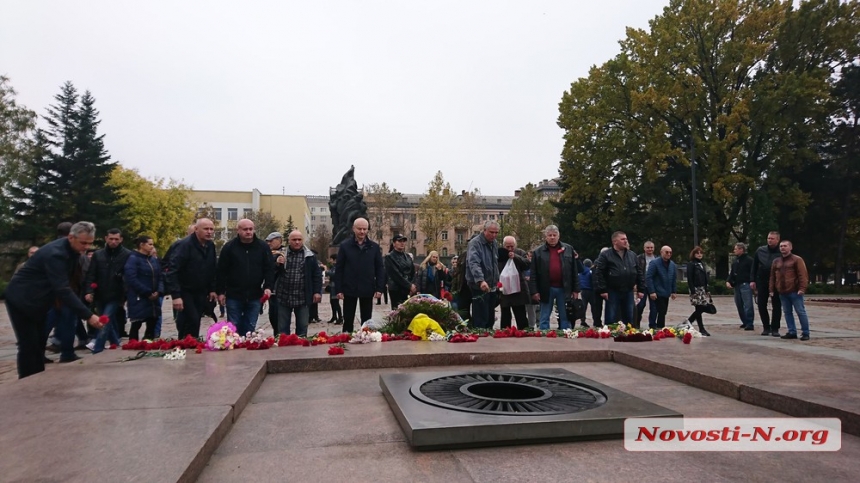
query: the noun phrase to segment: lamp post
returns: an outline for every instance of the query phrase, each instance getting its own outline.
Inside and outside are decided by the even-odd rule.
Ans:
[[[691,176],[692,198],[693,222],[693,228],[694,246],[699,246],[698,229],[697,202],[696,168],[694,141],[692,132],[690,137],[691,145]]]

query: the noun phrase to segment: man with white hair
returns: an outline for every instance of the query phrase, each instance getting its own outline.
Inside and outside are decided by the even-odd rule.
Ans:
[[[539,330],[550,330],[550,317],[554,305],[558,307],[559,321],[559,329],[571,328],[571,324],[564,304],[568,298],[578,299],[580,292],[580,283],[574,250],[572,246],[566,243],[560,242],[560,233],[557,225],[549,225],[544,229],[545,243],[534,250],[531,263],[531,275],[529,285],[530,292],[534,300],[540,302],[540,313]]]
[[[529,326],[528,317],[526,311],[526,305],[530,303],[530,298],[524,272],[529,269],[530,265],[526,252],[518,248],[516,239],[512,236],[504,236],[502,248],[499,252],[499,271],[503,271],[509,260],[513,262],[519,276],[520,292],[507,294],[502,293],[500,297],[501,317],[500,327],[504,329],[511,326],[512,318],[511,311],[515,317],[518,330],[524,330]]]
[[[371,319],[373,298],[380,298],[387,282],[381,249],[378,243],[371,240],[367,237],[369,222],[363,218],[357,218],[353,224],[353,236],[345,240],[339,245],[336,264],[337,268],[334,275],[338,299],[344,301],[343,312],[344,318],[343,333],[349,333],[353,331],[356,306],[360,304],[360,312],[361,322]]]

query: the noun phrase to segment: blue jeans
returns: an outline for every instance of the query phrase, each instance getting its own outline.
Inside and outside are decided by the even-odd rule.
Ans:
[[[753,293],[748,283],[742,283],[734,287],[734,301],[736,305],[741,322],[747,327],[754,327],[754,310]]]
[[[550,316],[553,310],[554,303],[557,304],[559,317],[559,329],[564,329],[572,327],[566,313],[564,291],[563,287],[550,287],[549,292],[548,300],[541,299],[540,304],[540,313],[539,330],[550,330]]]
[[[161,338],[161,332],[163,320],[163,304],[164,296],[158,298],[158,316],[156,320],[154,332],[156,338]]]
[[[631,324],[634,320],[634,298],[633,291],[619,291],[609,290],[606,308],[606,317],[605,324],[611,324],[616,323],[619,315],[622,322],[626,325]]]
[[[255,331],[261,305],[260,299],[255,299],[247,301],[243,301],[238,299],[232,299],[228,298],[226,301],[227,318],[236,325],[238,334],[244,336],[249,332]]]
[[[789,333],[796,334],[796,327],[794,317],[792,311],[796,312],[800,321],[802,335],[809,335],[809,323],[804,304],[803,295],[793,292],[788,293],[781,293],[780,297],[783,313]]]
[[[118,324],[117,316],[120,306],[120,302],[109,302],[99,309],[100,314],[109,317],[109,322],[103,328],[99,330],[95,340],[95,344],[92,350],[94,354],[104,350],[106,340],[108,340],[113,344],[119,345],[120,341],[117,328]]]
[[[46,331],[54,327],[56,341],[61,351],[61,360],[69,360],[75,357],[74,343],[78,321],[76,315],[68,308],[63,306],[58,309],[54,308],[50,309],[47,316]],[[80,342],[85,343],[87,339],[84,339]]]
[[[291,335],[291,323],[292,315],[295,314],[296,322],[296,335],[303,337],[307,336],[309,316],[309,306],[305,305],[296,307],[291,307],[283,305],[279,305],[278,310],[278,332],[281,334]]]
[[[498,304],[498,292],[490,292],[484,293],[479,290],[475,292],[482,295],[474,296],[471,303],[472,325],[474,328],[485,329],[492,329],[494,322],[495,308]]]

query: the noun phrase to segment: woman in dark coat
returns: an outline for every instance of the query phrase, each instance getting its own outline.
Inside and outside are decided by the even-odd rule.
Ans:
[[[706,307],[710,302],[710,295],[708,291],[708,276],[702,261],[703,257],[703,249],[699,246],[695,246],[690,255],[690,260],[687,266],[687,277],[691,303],[695,308],[694,312],[688,317],[688,322],[691,323],[695,320],[698,326],[699,332],[704,336],[710,335],[705,329],[703,324],[702,315]]]
[[[142,325],[145,324],[144,339],[154,339],[155,323],[161,311],[161,307],[158,303],[159,297],[164,291],[162,272],[158,259],[152,256],[154,246],[151,238],[142,234],[133,241],[136,248],[129,257],[124,269],[125,282],[127,289],[127,305],[128,317],[132,322],[128,338],[139,340],[139,331]]]

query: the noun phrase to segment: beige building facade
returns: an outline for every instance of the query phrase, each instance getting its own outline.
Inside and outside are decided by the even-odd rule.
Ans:
[[[245,217],[252,211],[270,212],[275,218],[285,224],[292,217],[293,224],[307,236],[311,233],[311,213],[305,196],[283,195],[270,195],[262,194],[257,188],[250,191],[226,191],[192,190],[192,199],[201,206],[205,204],[211,207],[214,212],[214,222],[217,228],[216,237],[230,238],[229,228],[237,221]]]

